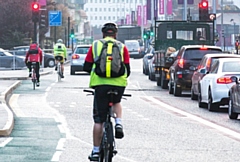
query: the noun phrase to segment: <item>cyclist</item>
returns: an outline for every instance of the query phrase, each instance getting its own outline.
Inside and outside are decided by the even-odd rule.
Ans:
[[[32,62],[36,62],[35,71],[36,71],[36,75],[37,79],[36,86],[40,86],[40,72],[39,74],[40,65],[42,62],[42,50],[38,45],[36,42],[33,42],[30,46],[28,51],[27,51],[25,59],[25,63],[29,70],[29,77],[33,76],[32,75],[32,67],[31,69]]]
[[[122,76],[114,78],[108,78],[100,77],[95,73],[94,68],[95,70],[94,55],[95,53],[99,56],[101,52],[101,48],[98,44],[103,43],[99,40],[95,40],[89,50],[85,59],[84,67],[84,71],[90,73],[90,82],[89,86],[95,89],[94,99],[93,106],[93,117],[94,121],[93,132],[93,149],[88,158],[92,161],[97,161],[99,158],[99,149],[101,141],[102,135],[102,125],[106,118],[107,113],[108,109],[108,97],[107,93],[110,89],[114,89],[118,90],[118,95],[114,96],[113,103],[113,110],[116,115],[115,122],[116,123],[115,128],[115,137],[120,139],[124,137],[123,129],[121,121],[122,115],[122,108],[120,102],[126,86],[127,84],[127,78],[130,74],[130,62],[129,53],[127,47],[121,43],[122,47],[121,53],[123,60],[125,68],[125,74]],[[116,41],[116,35],[118,28],[115,23],[110,22],[103,25],[102,29],[103,39],[108,40]]]
[[[56,65],[55,69],[57,72],[57,67],[58,59],[57,61],[56,56],[62,56],[62,58],[60,62],[61,64],[61,68],[62,74],[59,75],[63,78],[64,78],[64,59],[66,62],[67,58],[67,49],[65,45],[64,46],[63,41],[62,39],[58,39],[56,44],[54,46],[54,54]]]

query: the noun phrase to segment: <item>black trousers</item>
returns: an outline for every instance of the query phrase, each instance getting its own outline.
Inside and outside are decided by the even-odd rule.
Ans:
[[[38,83],[39,82],[40,76],[39,69],[40,71],[40,64],[41,63],[37,62],[33,65],[35,65],[35,70]],[[27,66],[29,70],[29,72],[32,72],[32,67],[31,69],[32,62],[28,62],[27,65]]]

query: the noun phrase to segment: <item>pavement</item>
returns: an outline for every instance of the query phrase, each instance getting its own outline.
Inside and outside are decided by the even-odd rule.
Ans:
[[[22,80],[27,80],[28,78],[28,70],[26,69],[22,69],[24,70],[0,70],[0,137],[6,137],[10,135],[14,126],[14,116],[12,110],[8,106],[7,99],[8,95],[10,95],[14,89],[15,89],[21,84]],[[54,68],[43,68],[45,69],[40,69],[40,75],[46,75],[54,72]]]

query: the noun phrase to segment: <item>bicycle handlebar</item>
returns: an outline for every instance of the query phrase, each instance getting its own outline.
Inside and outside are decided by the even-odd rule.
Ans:
[[[93,90],[89,90],[85,89],[82,91],[87,92],[92,94],[90,95],[94,95],[94,91]],[[123,94],[123,96],[127,97],[131,97],[133,95],[129,94]]]

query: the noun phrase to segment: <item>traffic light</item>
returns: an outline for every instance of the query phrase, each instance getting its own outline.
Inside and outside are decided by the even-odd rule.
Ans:
[[[143,39],[147,39],[147,33],[145,28],[144,30],[143,33],[144,31],[143,35]]]
[[[150,36],[154,36],[153,27],[152,25],[150,28]]]
[[[46,10],[41,10],[39,18],[40,19],[39,22],[39,28],[47,28],[48,26],[48,21],[47,23],[48,19],[48,13],[47,15],[48,11]]]
[[[199,20],[202,21],[209,21],[210,19],[209,18],[208,1],[206,0],[202,0],[199,4]]]
[[[72,27],[70,37],[73,38],[74,38],[74,29]]]
[[[33,2],[31,7],[32,11],[32,21],[36,23],[37,22],[39,21],[39,12],[40,6],[38,2]]]

